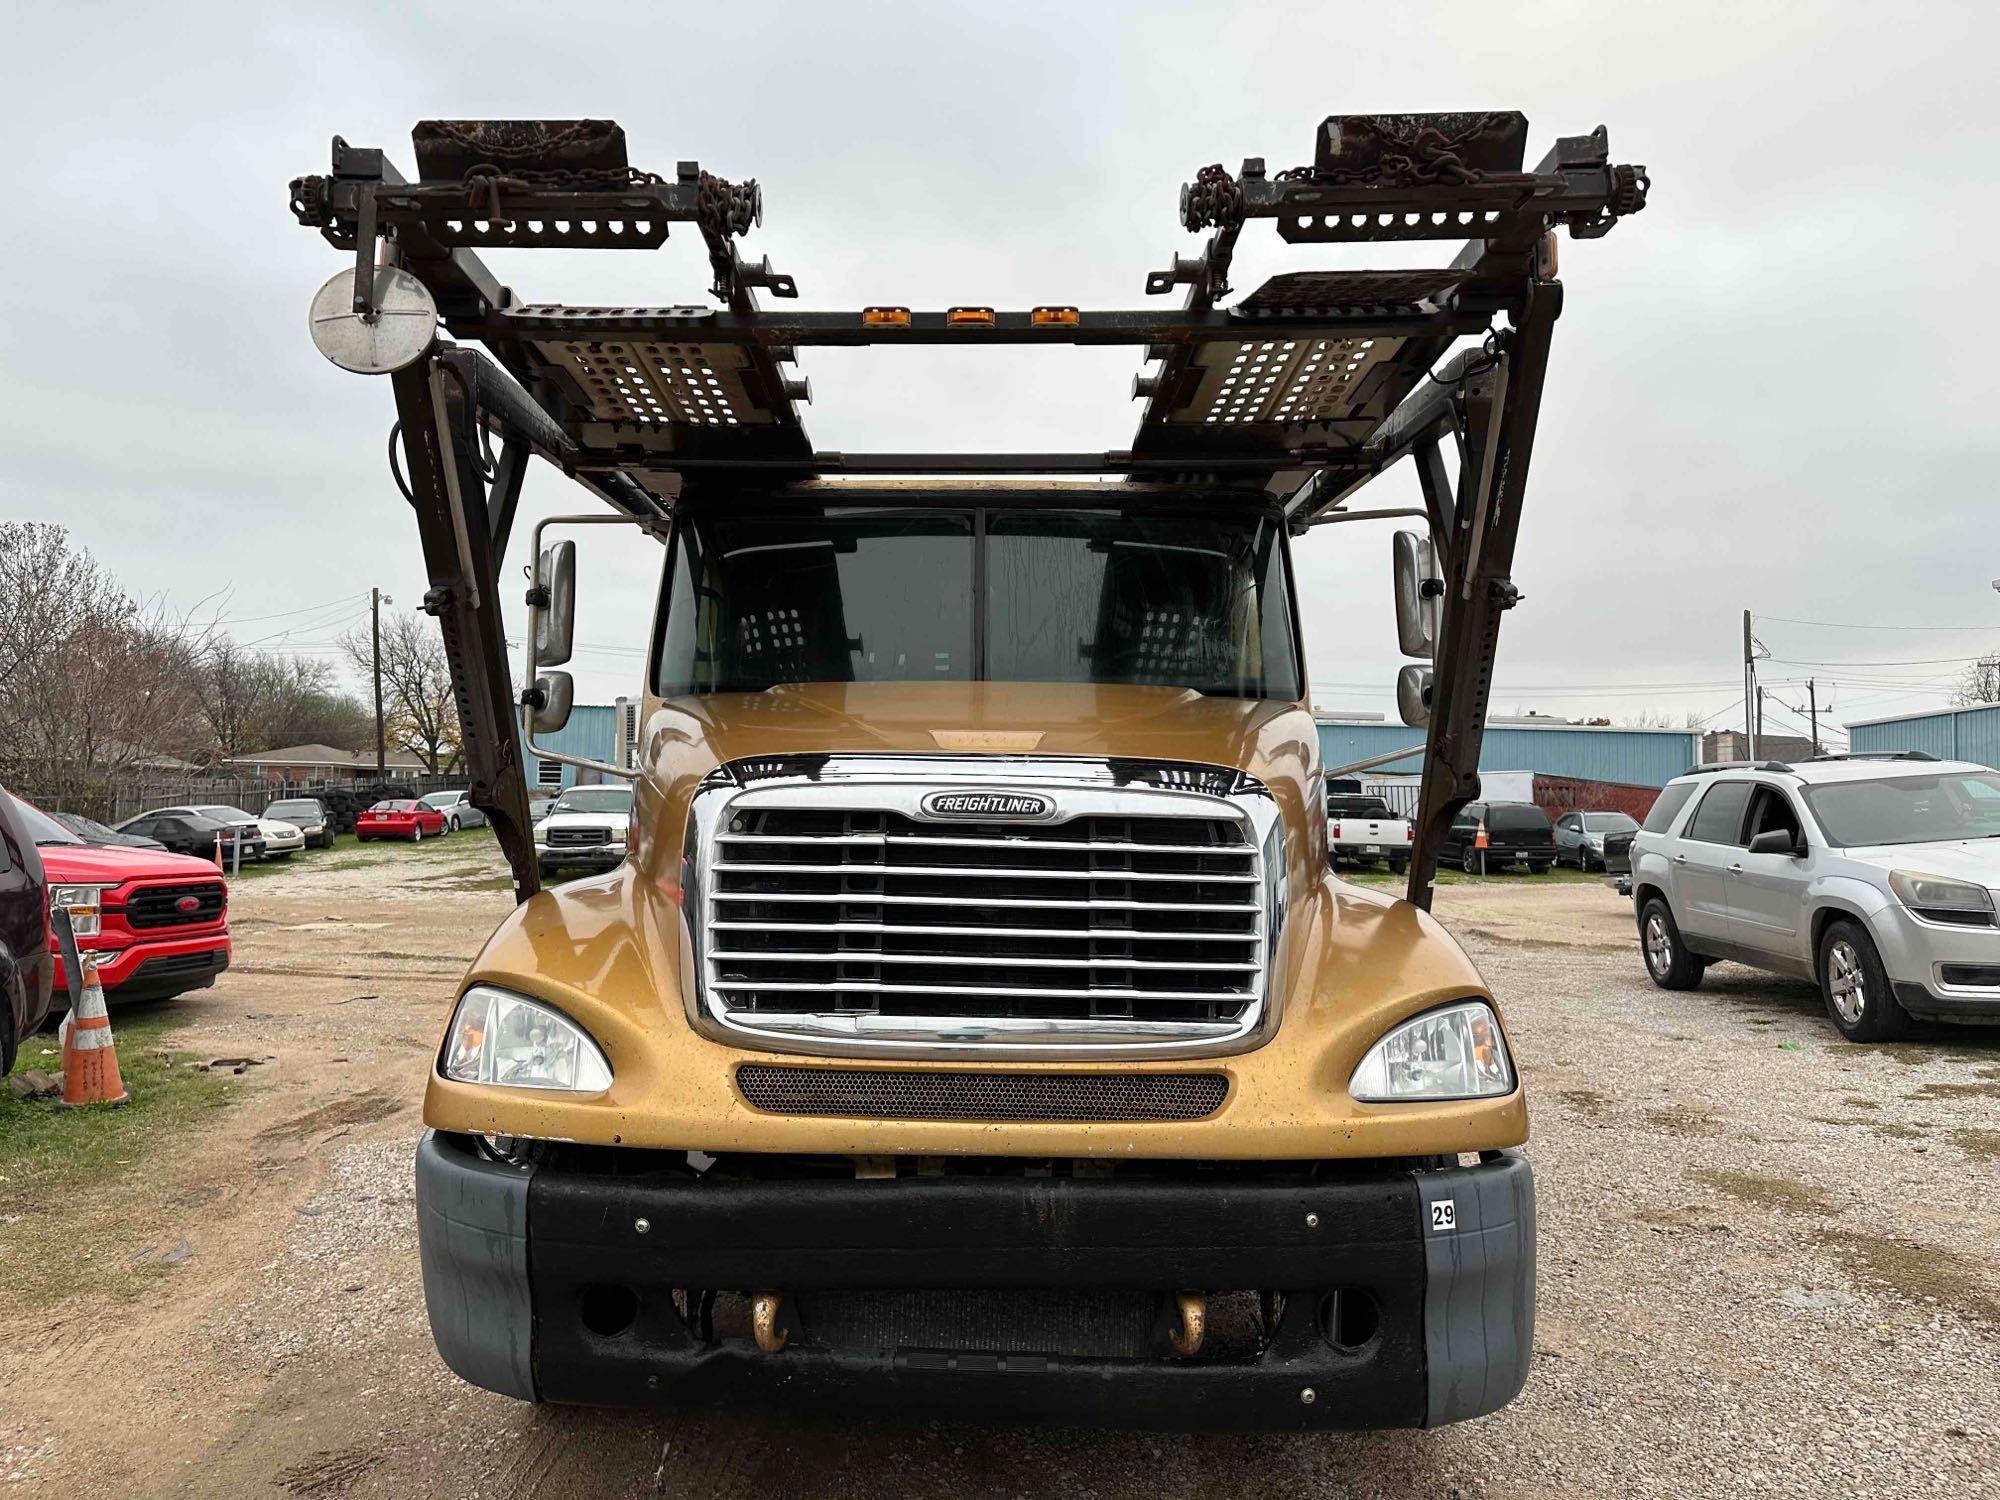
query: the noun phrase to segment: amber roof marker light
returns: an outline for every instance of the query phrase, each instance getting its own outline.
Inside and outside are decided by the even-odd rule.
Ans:
[[[1080,310],[1074,306],[1036,306],[1031,311],[1031,325],[1036,327],[1049,326],[1077,326],[1081,323]]]
[[[911,312],[907,307],[869,306],[862,309],[862,323],[864,327],[908,327],[911,323]]]
[[[979,306],[958,306],[947,309],[946,324],[950,327],[973,326],[993,327],[997,323],[994,308]]]

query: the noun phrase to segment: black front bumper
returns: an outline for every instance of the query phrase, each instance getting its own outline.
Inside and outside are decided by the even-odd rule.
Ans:
[[[1506,1155],[1472,1167],[1277,1181],[1234,1176],[1083,1179],[1000,1175],[714,1182],[517,1168],[481,1158],[463,1138],[426,1134],[416,1161],[420,1240],[430,1321],[444,1361],[470,1382],[526,1399],[609,1405],[726,1400],[905,1415],[1207,1429],[1429,1427],[1497,1410],[1522,1388],[1531,1355],[1534,1299],[1534,1193],[1527,1161]],[[771,1355],[744,1339],[703,1341],[676,1308],[675,1289],[746,1291],[1281,1290],[1285,1308],[1266,1344],[1244,1358],[1088,1357],[955,1348],[815,1346],[808,1330]],[[1321,1315],[1332,1293],[1365,1297],[1378,1314],[1367,1338],[1336,1344]],[[607,1287],[637,1311],[611,1335],[591,1331]]]

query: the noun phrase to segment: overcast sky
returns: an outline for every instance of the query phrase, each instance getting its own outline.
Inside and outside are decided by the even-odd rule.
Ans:
[[[1811,675],[1836,722],[1944,702],[1960,660],[2000,645],[1992,329],[1978,299],[1994,263],[1993,7],[1859,4],[868,4],[555,6],[487,1],[477,5],[9,6],[0,24],[6,331],[0,350],[0,518],[61,521],[133,588],[188,608],[221,590],[224,621],[244,642],[325,653],[377,584],[412,605],[425,588],[413,523],[384,470],[388,383],[335,370],[310,345],[305,309],[340,258],[285,210],[287,180],[326,168],[334,132],[412,164],[408,130],[419,117],[613,117],[626,127],[633,164],[670,173],[677,158],[764,185],[766,220],[745,246],[798,278],[804,308],[903,303],[1141,307],[1144,272],[1199,247],[1176,223],[1177,188],[1205,162],[1309,162],[1317,121],[1333,111],[1503,108],[1529,116],[1531,162],[1555,136],[1608,125],[1615,157],[1651,168],[1652,206],[1600,242],[1562,242],[1566,286],[1515,575],[1526,596],[1503,630],[1494,709],[1625,718],[1649,709],[1736,724],[1740,610],[1755,608],[1779,703],[1801,704]],[[1110,449],[1130,442],[1132,351],[1051,349],[965,359],[956,351],[807,351],[809,434],[825,449]],[[1330,707],[1386,711],[1396,669],[1384,529],[1345,525],[1302,540],[1300,584],[1315,701]],[[527,301],[700,302],[706,266],[691,232],[659,252],[510,252],[490,259]],[[653,579],[601,533],[584,541],[579,699],[636,691]],[[1246,292],[1273,271],[1321,265],[1442,264],[1449,246],[1286,248],[1253,224],[1233,277]],[[576,508],[582,495],[546,469],[530,478],[512,568],[535,515]],[[1415,499],[1407,472],[1376,486],[1383,501]]]

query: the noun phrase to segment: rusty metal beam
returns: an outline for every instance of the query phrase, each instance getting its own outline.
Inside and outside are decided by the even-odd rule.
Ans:
[[[1458,810],[1479,795],[1479,762],[1502,615],[1520,599],[1511,573],[1553,327],[1561,306],[1561,284],[1547,281],[1532,288],[1522,321],[1499,339],[1495,362],[1465,378],[1455,401],[1462,462],[1448,550],[1441,555],[1446,583],[1407,895],[1413,904],[1429,909],[1439,850]]]

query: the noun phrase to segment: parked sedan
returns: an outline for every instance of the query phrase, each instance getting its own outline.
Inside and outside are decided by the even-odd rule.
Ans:
[[[263,838],[255,823],[229,824],[184,810],[146,813],[114,826],[117,832],[135,835],[155,841],[171,852],[213,859],[219,840],[224,860],[228,859],[234,845],[240,842],[239,860],[261,859],[265,851]]]
[[[44,815],[87,844],[99,847],[122,847],[161,851],[166,847],[157,840],[134,834],[123,833],[104,824],[78,814],[63,812],[45,812]]]
[[[268,805],[264,812],[264,820],[290,824],[300,829],[304,847],[332,848],[335,838],[333,819],[325,804],[314,798],[281,799]]]
[[[454,832],[464,828],[486,826],[488,821],[484,813],[469,801],[469,792],[462,790],[433,792],[418,800],[422,805],[444,814],[446,821],[445,832]]]
[[[1572,811],[1563,814],[1554,822],[1558,864],[1574,864],[1581,871],[1607,868],[1607,841],[1613,854],[1628,847],[1639,826],[1636,820],[1621,812],[1601,811]]]
[[[405,839],[420,843],[424,837],[441,835],[445,830],[446,816],[416,800],[392,799],[377,802],[357,818],[356,837],[361,841],[388,838]]]

